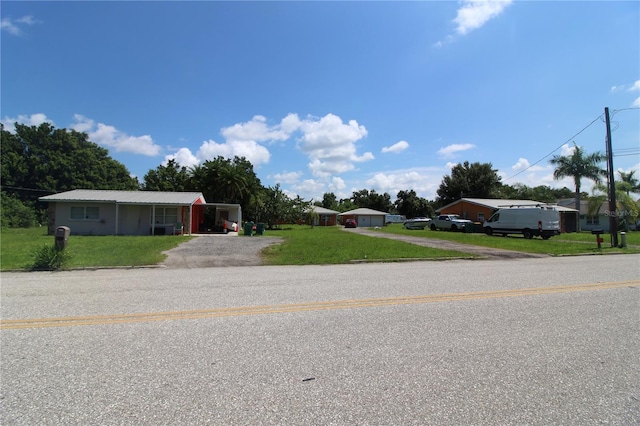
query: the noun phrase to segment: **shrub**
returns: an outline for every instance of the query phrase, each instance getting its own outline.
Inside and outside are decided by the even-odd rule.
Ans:
[[[36,222],[36,217],[35,210],[32,205],[25,203],[14,197],[2,192],[1,197],[1,201],[2,207],[0,217],[0,225],[4,228],[26,228],[35,226]]]
[[[34,255],[35,259],[33,264],[30,269],[33,271],[40,270],[40,271],[47,270],[59,270],[65,268],[71,258],[68,251],[58,249],[54,246],[45,245],[36,251]]]

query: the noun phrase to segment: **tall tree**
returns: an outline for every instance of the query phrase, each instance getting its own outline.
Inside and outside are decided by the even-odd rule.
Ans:
[[[640,181],[634,176],[636,171],[634,170],[628,172],[618,171],[620,178],[619,185],[620,183],[620,189],[626,192],[626,196],[630,196],[630,193],[640,193]]]
[[[398,214],[403,215],[408,218],[423,217],[433,217],[435,213],[433,208],[427,200],[418,196],[414,190],[409,190],[405,191],[403,190],[398,192],[395,203],[394,203]]]
[[[325,208],[333,210],[337,210],[338,208],[338,203],[336,195],[333,193],[325,193],[324,192],[322,201],[320,205],[321,206]]]
[[[470,163],[466,161],[462,164],[458,164],[453,167],[449,176],[444,176],[440,186],[437,191],[437,205],[443,206],[464,197],[471,198],[491,198],[496,196],[502,184],[501,179],[497,172],[493,167],[491,163]]]
[[[108,189],[131,190],[139,188],[137,179],[131,177],[125,166],[110,157],[107,150],[88,140],[88,134],[73,130],[55,129],[50,123],[44,123],[38,126],[29,126],[15,123],[15,133],[7,132],[2,125],[0,129],[2,141],[1,147],[2,165],[1,179],[3,190],[14,193],[24,200],[30,198],[24,193],[25,189],[46,191],[50,193],[78,189]]]
[[[574,142],[574,149],[572,154],[567,156],[555,156],[549,161],[555,168],[553,175],[554,179],[559,180],[566,177],[573,178],[575,187],[575,209],[580,211],[581,185],[581,180],[585,178],[592,180],[597,184],[601,182],[602,178],[606,176],[606,171],[601,168],[599,164],[606,159],[605,155],[599,152],[588,154]]]
[[[186,167],[179,165],[174,159],[170,159],[166,166],[160,165],[155,170],[151,170],[144,176],[144,180],[142,185],[142,189],[152,191],[160,191],[179,192],[188,190],[189,184],[189,175]]]
[[[367,208],[384,212],[389,212],[393,207],[389,193],[379,194],[373,189],[371,191],[364,189],[359,191],[354,191],[351,199],[354,205],[360,208]]]
[[[212,160],[208,160],[201,165],[191,168],[189,172],[191,179],[190,185],[192,190],[197,190],[203,193],[207,202],[238,203],[244,211],[250,211],[258,201],[257,196],[263,188],[253,169],[253,165],[243,157],[236,157],[232,160],[220,156]]]

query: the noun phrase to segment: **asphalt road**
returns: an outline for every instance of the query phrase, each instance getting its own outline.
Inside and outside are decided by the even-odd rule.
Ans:
[[[577,425],[604,424],[640,424],[640,255],[554,258],[320,266],[105,270],[64,272],[2,273],[0,292],[0,372],[1,376],[0,421],[3,425],[66,424],[99,425],[126,424],[333,424],[342,425],[459,424],[494,425],[550,424]]]

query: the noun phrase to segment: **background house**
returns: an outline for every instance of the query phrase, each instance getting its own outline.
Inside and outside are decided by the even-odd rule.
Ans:
[[[357,209],[338,214],[338,216],[343,224],[346,219],[355,219],[357,223],[358,227],[374,227],[378,226],[380,227],[384,226],[385,222],[385,218],[388,213],[366,208],[359,208]]]
[[[213,232],[221,225],[218,231],[223,231],[224,220],[240,223],[242,219],[240,206],[235,204],[226,204],[206,203],[202,193],[194,192],[121,191],[105,190],[85,190],[79,189],[39,198],[48,204],[48,230],[50,234],[59,226],[68,226],[72,234],[83,235],[158,235],[182,233]]]
[[[456,214],[465,219],[482,223],[486,220],[496,211],[501,208],[506,208],[514,206],[534,206],[540,204],[548,204],[539,201],[531,200],[490,199],[469,198],[462,198],[436,210],[436,214]],[[561,224],[561,232],[576,232],[578,220],[576,210],[570,207],[558,205],[557,208],[560,212]]]
[[[608,201],[604,201],[599,205],[598,209],[594,211],[590,211],[589,200],[580,200],[580,208],[579,217],[580,229],[586,231],[590,231],[594,229],[602,229],[605,233],[609,232],[610,226],[610,219],[607,214],[609,211],[609,206]],[[558,204],[563,206],[572,207],[576,206],[574,197],[569,199],[564,199],[558,200]]]
[[[337,219],[339,212],[319,206],[313,206],[309,209],[317,215],[314,219],[314,226],[333,226],[337,225]]]

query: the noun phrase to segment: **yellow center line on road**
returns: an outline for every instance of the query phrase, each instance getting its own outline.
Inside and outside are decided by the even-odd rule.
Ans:
[[[640,285],[640,280],[631,280],[618,282],[608,282],[585,284],[501,290],[446,294],[348,300],[257,306],[237,307],[182,311],[91,316],[24,319],[0,320],[0,330],[11,329],[60,327],[87,325],[97,325],[174,320],[256,315],[355,308],[444,302],[541,295],[612,289],[624,287],[632,287]]]

